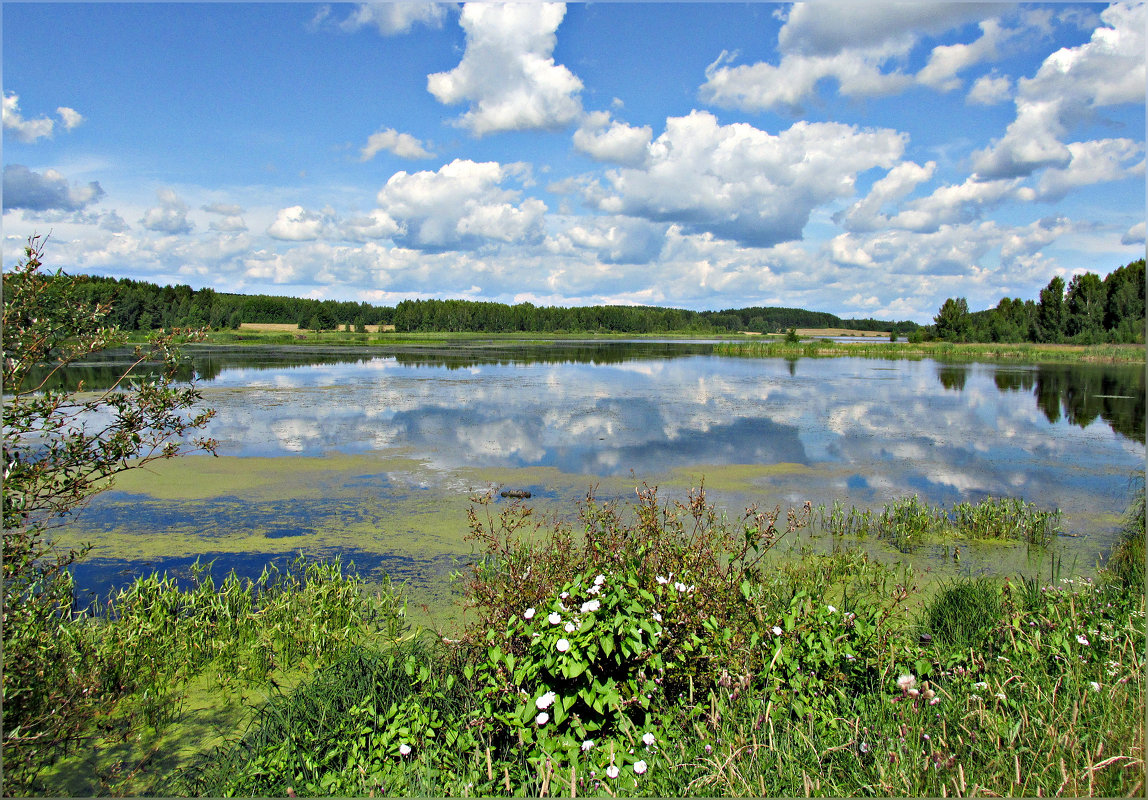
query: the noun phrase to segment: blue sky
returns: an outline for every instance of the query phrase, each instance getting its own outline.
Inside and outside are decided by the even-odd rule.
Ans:
[[[554,305],[631,303],[703,309],[772,304],[928,323],[946,296],[965,296],[973,309],[990,307],[1005,295],[1032,298],[1054,276],[1089,270],[1103,275],[1145,253],[1145,4],[804,3],[139,4],[3,3],[4,265],[12,265],[30,233],[50,233],[48,261],[67,270],[234,291],[395,303],[405,298],[456,297]]]

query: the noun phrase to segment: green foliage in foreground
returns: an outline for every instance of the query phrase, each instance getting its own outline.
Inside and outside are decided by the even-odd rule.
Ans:
[[[587,537],[573,540],[561,528],[542,538],[522,507],[472,522],[472,534],[489,549],[470,577],[470,597],[480,620],[462,641],[411,642],[386,652],[358,650],[263,710],[247,736],[183,771],[169,788],[181,793],[285,795],[636,795],[689,796],[1134,794],[1143,787],[1144,601],[1114,572],[1101,581],[958,578],[908,612],[915,589],[912,573],[872,563],[857,551],[802,555],[767,567],[745,540],[770,544],[783,534],[753,513],[735,524],[714,515],[701,497],[660,509],[649,492],[641,497],[633,524],[623,523],[616,510],[590,504],[582,510]],[[720,543],[740,543],[723,558],[709,559]],[[515,584],[523,589],[514,601],[505,593]]]
[[[168,795],[353,796],[645,795],[688,796],[1137,794],[1144,786],[1145,599],[1121,571],[1107,570],[1098,581],[1020,575],[1016,580],[965,576],[922,595],[912,570],[872,562],[858,550],[768,557],[778,540],[812,521],[816,512],[749,512],[731,522],[696,494],[684,503],[659,505],[654,490],[643,490],[633,511],[587,501],[578,528],[536,521],[527,507],[512,503],[496,516],[476,506],[470,532],[483,551],[465,582],[474,622],[459,640],[405,634],[401,601],[393,593],[369,602],[336,566],[303,565],[245,586],[230,577],[217,587],[205,579],[186,592],[152,576],[119,593],[109,617],[75,619],[66,629],[90,643],[103,642],[104,664],[117,654],[119,691],[92,683],[94,702],[107,704],[124,740],[147,727],[179,724],[181,691],[163,692],[210,666],[221,697],[235,681],[267,686],[271,700],[255,707],[252,722],[175,770],[103,789]],[[51,792],[58,767],[6,784],[9,793]],[[288,691],[269,690],[297,657],[316,668]]]

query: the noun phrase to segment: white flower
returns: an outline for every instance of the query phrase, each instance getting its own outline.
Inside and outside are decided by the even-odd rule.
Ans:
[[[835,607],[831,605],[827,605],[827,610],[831,613],[836,613],[837,609]]]
[[[696,587],[693,585],[691,585],[687,587],[687,593],[694,593]]]
[[[603,585],[606,579],[604,574],[598,574],[594,580],[594,585],[597,586]]]
[[[914,675],[910,673],[899,677],[897,681],[897,685],[902,691],[907,692],[915,687],[916,683],[916,679]]]
[[[974,688],[981,690],[987,689],[987,683],[982,681],[974,683]]]
[[[536,612],[534,608],[532,607],[526,610],[523,615],[526,620],[532,619]]]
[[[573,633],[577,630],[577,626],[572,622],[567,622],[564,627],[564,630],[569,633]]]
[[[587,594],[592,595],[597,595],[601,590],[601,585],[594,585],[587,589]]]
[[[563,600],[568,598],[569,597],[569,593],[564,591],[560,593],[559,598]]]
[[[1089,641],[1082,633],[1081,635],[1077,635],[1076,639],[1078,643],[1084,646],[1089,646]]]
[[[548,691],[538,698],[536,699],[535,704],[538,709],[547,709],[554,701],[557,695],[552,691]]]
[[[599,610],[600,606],[600,601],[596,599],[582,603],[581,612],[583,614]]]
[[[778,636],[782,635],[783,631],[780,627],[775,625],[771,629],[772,635]]]
[[[661,623],[663,619],[661,614],[656,611],[652,613],[652,619],[657,622]]]
[[[640,760],[634,763],[633,768],[634,772],[639,775],[644,774],[647,770],[647,765],[644,760]]]
[[[588,739],[581,744],[581,748],[582,752],[587,752],[594,747],[594,740]]]
[[[656,740],[654,734],[651,732],[646,732],[642,738],[642,742],[648,747],[653,746]]]
[[[659,584],[664,585],[669,583],[669,579],[663,576],[659,575],[656,576],[656,580]]]
[[[546,711],[542,711],[535,716],[535,721],[538,726],[542,726],[548,722],[550,718],[550,716]]]
[[[1094,692],[1100,692],[1101,687],[1099,683],[1095,681],[1091,681],[1090,684]]]
[[[999,692],[995,694],[995,697],[1001,700],[1006,700],[1006,696],[1003,692]]]
[[[606,772],[607,776],[612,779],[617,778],[620,772],[619,768],[615,764],[611,764],[607,767]]]
[[[560,614],[557,612],[553,612],[548,616],[548,620],[550,624],[555,625],[560,624],[562,620]]]
[[[685,592],[687,588],[684,583],[679,582],[675,582],[674,586],[677,591],[681,592]]]
[[[410,745],[405,743],[401,743],[399,747],[399,752],[401,756],[409,755],[412,749]]]
[[[565,638],[560,638],[556,644],[556,649],[560,652],[564,653],[570,650],[570,642]]]

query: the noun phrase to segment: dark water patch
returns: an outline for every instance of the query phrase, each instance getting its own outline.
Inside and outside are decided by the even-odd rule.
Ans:
[[[269,539],[288,535],[303,535],[324,527],[324,522],[337,518],[341,527],[377,523],[381,512],[362,496],[325,498],[284,498],[261,502],[230,496],[190,500],[161,499],[121,492],[108,492],[83,511],[78,519],[86,531],[138,531],[141,535],[162,536],[164,531],[193,530],[201,537],[210,539],[230,536],[239,530],[265,530]],[[403,499],[390,492],[388,499]]]
[[[88,610],[97,600],[102,605],[110,595],[126,587],[137,579],[155,573],[173,578],[180,589],[192,588],[192,566],[198,560],[218,587],[232,569],[241,581],[256,581],[267,567],[272,565],[282,573],[287,571],[300,553],[272,554],[257,552],[217,553],[194,556],[173,556],[142,560],[90,557],[71,566],[76,588],[77,610]],[[308,562],[340,558],[345,575],[356,573],[367,581],[379,581],[386,574],[394,584],[405,584],[422,588],[445,583],[451,572],[470,562],[470,556],[460,554],[423,557],[397,552],[377,552],[341,547],[307,551],[303,558]]]

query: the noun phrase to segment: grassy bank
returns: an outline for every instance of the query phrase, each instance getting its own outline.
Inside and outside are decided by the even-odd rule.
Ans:
[[[142,579],[112,600],[110,615],[66,622],[59,643],[91,709],[67,749],[50,754],[27,741],[6,747],[6,793],[310,796],[351,795],[767,795],[1138,795],[1144,788],[1144,667],[1143,494],[1130,506],[1122,543],[1097,581],[1061,575],[1051,552],[1040,572],[1001,579],[968,575],[923,592],[912,569],[875,563],[854,549],[772,558],[781,543],[806,526],[886,537],[991,537],[1042,546],[1054,521],[1024,504],[995,501],[940,512],[906,500],[862,519],[843,509],[748,510],[740,520],[725,519],[698,492],[682,503],[662,504],[646,489],[632,508],[587,502],[575,527],[541,523],[524,505],[475,505],[468,534],[483,558],[459,580],[470,623],[457,639],[408,627],[397,591],[366,599],[338,566],[298,566],[291,574],[180,590],[159,578]],[[218,723],[212,730],[192,724],[206,715]],[[69,686],[49,687],[66,704]]]
[[[1145,345],[1062,345],[1019,343],[963,343],[941,342],[908,343],[900,342],[852,342],[844,343],[820,339],[795,343],[776,339],[750,342],[725,342],[715,345],[715,353],[722,355],[760,358],[829,357],[856,357],[894,359],[931,359],[956,362],[985,361],[1028,363],[1079,362],[1088,363],[1133,363],[1145,361]]]

